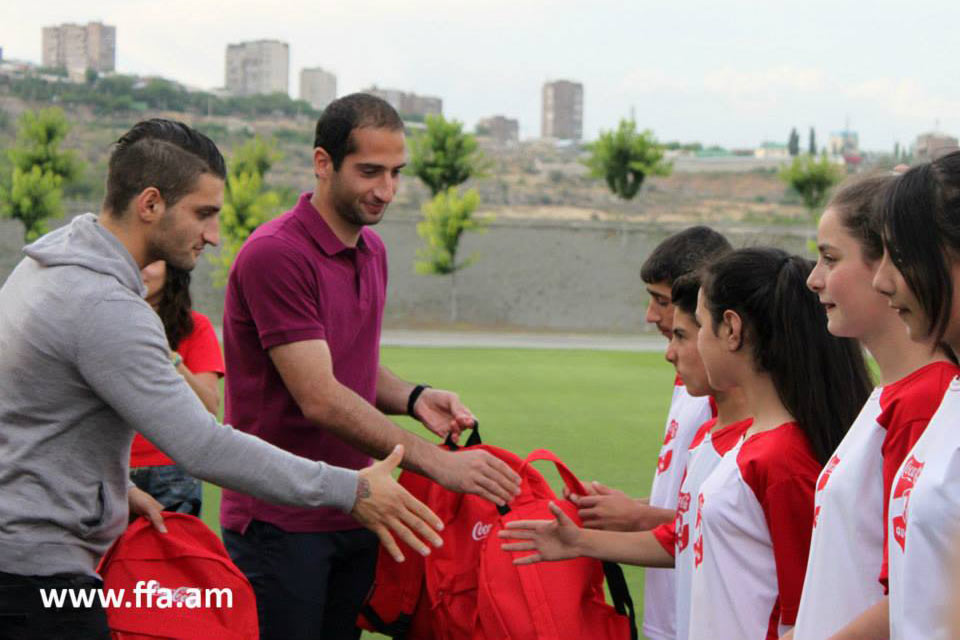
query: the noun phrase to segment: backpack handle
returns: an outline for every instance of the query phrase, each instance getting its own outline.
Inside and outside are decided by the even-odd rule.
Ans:
[[[459,445],[453,441],[452,435],[448,433],[442,445],[453,451],[455,451],[463,447],[467,447],[482,444],[482,440],[479,431],[479,424],[478,420],[474,420],[474,424],[471,430],[469,437],[464,445]]]
[[[573,493],[581,495],[586,495],[586,489],[579,479],[555,453],[546,449],[537,449],[530,453],[524,461],[523,466],[524,468],[534,462],[541,461],[546,461],[553,462],[559,474],[563,480],[567,488]]]

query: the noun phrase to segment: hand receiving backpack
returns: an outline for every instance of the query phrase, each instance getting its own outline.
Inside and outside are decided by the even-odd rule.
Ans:
[[[431,480],[405,470],[398,482],[429,507],[444,521],[443,546],[424,558],[411,549],[403,549],[407,561],[398,564],[381,548],[375,582],[358,619],[359,627],[388,635],[397,640],[568,640],[587,637],[593,640],[636,640],[637,634],[632,603],[620,566],[586,558],[519,566],[513,564],[514,554],[501,550],[497,535],[508,521],[527,519],[550,519],[549,502],[554,500],[579,525],[575,505],[559,499],[531,463],[542,460],[553,462],[570,492],[585,494],[582,484],[554,454],[543,449],[532,452],[525,461],[501,448],[476,444],[479,440],[475,430],[467,444],[471,448],[479,447],[506,462],[522,477],[521,492],[507,507],[499,507],[477,496],[450,492]],[[616,607],[605,603],[603,583],[605,572]]]

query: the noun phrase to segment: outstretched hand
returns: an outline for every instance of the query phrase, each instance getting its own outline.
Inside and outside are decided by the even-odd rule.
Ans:
[[[435,547],[441,547],[443,542],[437,531],[443,530],[443,522],[424,504],[415,498],[393,478],[392,473],[402,460],[404,447],[398,444],[387,458],[359,471],[357,498],[351,514],[360,524],[376,533],[384,547],[397,562],[404,562],[404,557],[395,539],[394,534],[423,556],[431,552],[424,539]]]
[[[512,560],[515,565],[530,564],[543,561],[555,561],[579,557],[579,542],[583,531],[552,500],[548,505],[555,518],[554,520],[521,520],[506,523],[506,528],[499,532],[499,538],[521,540],[522,542],[503,543],[500,547],[506,551],[534,551],[534,553]]]

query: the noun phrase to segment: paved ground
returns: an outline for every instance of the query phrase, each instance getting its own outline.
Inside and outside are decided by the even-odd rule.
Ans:
[[[639,335],[635,336],[582,334],[495,332],[469,331],[384,330],[381,337],[381,344],[387,346],[451,348],[518,348],[541,349],[574,349],[608,351],[653,352],[662,353],[666,347],[666,340],[658,334]],[[215,331],[222,345],[222,326],[214,325]]]
[[[382,335],[381,344],[389,346],[434,347],[518,348],[545,349],[581,349],[611,351],[662,352],[666,346],[666,340],[658,334],[629,336],[621,335],[566,334],[550,333],[514,333],[426,331],[406,330],[385,330]]]

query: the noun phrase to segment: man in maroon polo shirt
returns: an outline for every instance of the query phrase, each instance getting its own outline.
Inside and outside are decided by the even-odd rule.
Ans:
[[[226,364],[226,417],[232,425],[299,455],[350,468],[362,468],[400,443],[405,445],[404,467],[425,474],[451,490],[476,493],[502,505],[517,493],[519,477],[501,461],[481,451],[450,453],[395,425],[384,414],[410,413],[440,437],[472,427],[475,418],[454,393],[403,382],[379,363],[379,342],[387,279],[386,249],[370,226],[379,222],[393,197],[406,159],[402,120],[387,102],[366,94],[352,94],[329,104],[317,124],[314,154],[315,192],[304,194],[293,209],[259,228],[245,243],[229,276],[224,321]],[[221,515],[227,547],[256,590],[263,639],[285,640],[359,638],[355,617],[373,579],[377,538],[337,511],[275,506],[237,492],[224,491]]]

